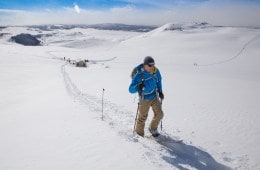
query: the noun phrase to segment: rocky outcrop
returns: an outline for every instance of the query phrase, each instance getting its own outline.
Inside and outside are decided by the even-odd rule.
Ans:
[[[41,45],[41,41],[40,41],[36,38],[30,34],[18,34],[20,35],[13,36],[9,39],[12,41],[26,46],[37,46]]]

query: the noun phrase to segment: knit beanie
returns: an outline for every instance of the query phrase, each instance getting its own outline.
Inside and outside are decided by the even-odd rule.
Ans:
[[[151,63],[154,63],[154,59],[150,56],[146,56],[144,59],[144,63],[142,64],[147,65]]]

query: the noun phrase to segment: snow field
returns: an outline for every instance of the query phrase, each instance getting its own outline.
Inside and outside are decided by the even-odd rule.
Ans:
[[[259,126],[260,120],[258,114],[260,97],[259,60],[260,32],[256,29],[242,28],[214,27],[187,29],[180,31],[164,31],[166,26],[145,34],[138,33],[92,30],[58,30],[55,36],[44,39],[48,46],[38,47],[25,47],[1,40],[0,49],[1,53],[0,70],[0,93],[2,97],[0,101],[0,132],[1,136],[0,147],[0,169],[141,169],[259,169],[259,153],[258,144],[260,140]],[[172,138],[180,138],[184,140],[183,144],[157,142],[152,140],[133,137],[132,133],[138,100],[137,95],[129,95],[128,86],[131,80],[129,76],[133,68],[140,63],[147,54],[154,56],[156,63],[162,74],[165,97],[163,108],[165,115],[163,122],[163,133],[168,135]],[[88,68],[77,68],[59,59],[64,57],[74,59],[78,58],[95,60],[116,58],[108,62],[89,63]],[[103,88],[105,89],[104,98],[104,121],[101,120],[101,97]],[[13,34],[25,31],[24,27],[18,29],[14,27],[4,30]],[[147,128],[152,115],[151,111],[147,123]],[[96,43],[95,39],[103,43]],[[89,42],[82,46],[82,42]],[[76,34],[81,31],[83,35]]]

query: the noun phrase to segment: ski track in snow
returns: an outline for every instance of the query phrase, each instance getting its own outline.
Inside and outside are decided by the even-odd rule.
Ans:
[[[195,66],[202,66],[200,67],[205,66],[210,66],[217,65],[229,62],[234,60],[240,56],[248,46],[260,37],[260,35],[258,35],[254,37],[246,43],[245,43],[241,49],[237,54],[230,58],[225,60],[213,63],[207,64],[198,64]]]
[[[232,169],[222,164],[217,162],[210,154],[203,150],[197,147],[183,143],[176,143],[176,139],[172,138],[169,134],[166,141],[163,141],[144,138],[134,136],[132,130],[129,130],[133,128],[135,118],[133,112],[123,110],[123,108],[117,105],[106,100],[104,100],[104,121],[108,123],[112,129],[116,130],[120,136],[124,137],[128,141],[141,143],[145,151],[142,157],[146,160],[156,164],[161,168],[167,168],[160,162],[164,161],[168,163],[171,168],[175,168],[183,170],[189,169],[210,170],[214,169],[223,170]],[[102,108],[101,109],[102,100],[97,97],[84,93],[78,89],[76,85],[72,81],[69,75],[66,71],[67,64],[61,65],[61,71],[64,81],[67,90],[70,96],[75,100],[87,106],[92,112],[96,112],[101,114]],[[232,158],[224,160],[227,162],[231,162]]]

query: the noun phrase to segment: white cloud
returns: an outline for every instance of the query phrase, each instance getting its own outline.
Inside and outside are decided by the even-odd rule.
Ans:
[[[133,5],[128,5],[124,7],[116,7],[105,10],[94,10],[80,9],[80,14],[79,16],[74,4],[74,8],[67,7],[62,9],[57,10],[51,9],[39,11],[0,10],[0,25],[20,25],[43,24],[85,24],[108,23],[142,24],[151,25],[161,25],[166,23],[195,22],[200,22],[205,21],[215,25],[244,26],[255,26],[260,27],[260,22],[258,22],[260,15],[260,5],[244,4],[233,5],[229,4],[223,5],[216,5],[216,0],[212,0],[204,3],[189,5],[191,6],[169,6],[163,10],[162,8],[156,9],[141,9]]]
[[[75,3],[74,6],[74,8],[77,14],[78,13],[79,14],[80,13],[80,9],[78,5]]]
[[[120,7],[114,7],[109,10],[112,12],[117,13],[132,12],[136,11],[137,10],[136,6],[132,5],[126,5],[128,6]]]

